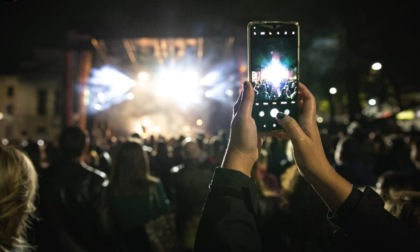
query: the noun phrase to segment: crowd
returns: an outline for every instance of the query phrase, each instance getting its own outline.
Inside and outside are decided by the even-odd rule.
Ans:
[[[359,197],[355,204],[366,195],[379,195],[376,204],[407,225],[414,234],[420,235],[420,138],[418,132],[403,132],[394,124],[385,126],[370,125],[365,122],[355,122],[340,130],[335,131],[320,129],[319,138],[321,147],[316,145],[301,157],[295,155],[303,150],[292,137],[265,135],[262,144],[247,157],[231,149],[237,138],[233,117],[232,128],[214,135],[200,134],[168,139],[158,136],[143,139],[136,133],[98,146],[88,132],[76,126],[68,127],[62,130],[56,145],[47,143],[43,146],[33,143],[23,146],[0,146],[0,251],[151,251],[149,240],[144,228],[145,223],[155,215],[150,199],[151,192],[156,192],[163,205],[161,212],[176,212],[176,224],[182,251],[364,251],[358,238],[342,219],[327,214],[340,215],[339,209],[343,202],[330,201],[315,184],[317,180],[310,169],[304,171],[306,156],[326,157],[317,161],[323,164],[328,163],[339,177],[344,189],[333,189],[343,197]],[[256,190],[244,209],[237,199],[245,196],[232,189],[237,182],[249,191]],[[222,170],[233,170],[242,173],[231,175]],[[239,136],[248,141],[248,133]],[[226,183],[234,178],[231,188]],[[384,235],[383,245],[389,242]],[[225,222],[224,215],[228,215],[229,222]],[[239,110],[235,104],[235,117]],[[235,150],[244,146],[238,145]]]

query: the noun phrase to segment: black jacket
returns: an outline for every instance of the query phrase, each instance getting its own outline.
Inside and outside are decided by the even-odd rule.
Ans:
[[[257,221],[257,191],[255,183],[247,176],[238,171],[221,168],[216,168],[203,211],[195,244],[195,251],[199,252],[206,251],[263,251]],[[359,251],[417,251],[420,247],[420,241],[413,231],[408,229],[404,224],[386,211],[383,207],[384,203],[378,194],[368,187],[362,192],[355,187],[352,192],[339,210],[336,215],[328,214],[331,221],[340,226],[347,241]]]
[[[49,175],[48,182],[43,185],[48,188],[49,191],[40,196],[41,200],[46,200],[47,215],[47,219],[58,244],[58,251],[103,251],[104,242],[102,236],[104,231],[100,219],[100,214],[103,197],[103,189],[107,186],[108,180],[106,174],[82,162],[71,160],[62,161],[57,167],[52,167],[53,172]]]

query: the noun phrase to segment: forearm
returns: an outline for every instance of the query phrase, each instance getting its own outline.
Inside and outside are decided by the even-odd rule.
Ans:
[[[255,162],[255,160],[249,158],[249,156],[233,148],[228,148],[225,155],[221,165],[221,167],[230,169],[235,170],[241,172],[246,175],[246,176],[251,177],[251,171],[253,166]]]
[[[206,200],[196,238],[195,247],[194,251],[261,251],[261,244],[255,219],[257,204],[257,191],[255,185],[252,180],[240,172],[233,170],[222,168],[217,168],[214,175],[208,196]]]
[[[323,162],[325,163],[314,164],[320,166],[316,169],[311,169],[316,172],[310,173],[308,171],[305,175],[306,180],[309,182],[317,193],[322,199],[330,210],[335,213],[345,201],[348,197],[352,191],[353,185],[346,180],[341,176],[332,168],[328,162]]]
[[[420,240],[418,240],[418,235],[414,231],[409,229],[407,225],[393,216],[384,209],[384,203],[380,196],[370,187],[366,187],[363,192],[354,187],[350,195],[339,209],[336,214],[329,214],[329,219],[337,225],[344,231],[351,242],[366,251],[417,251],[420,246]]]

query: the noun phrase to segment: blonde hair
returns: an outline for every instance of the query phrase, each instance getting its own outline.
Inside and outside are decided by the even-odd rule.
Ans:
[[[26,232],[31,220],[35,213],[35,205],[34,203],[37,192],[37,174],[33,165],[29,158],[21,151],[13,147],[0,146],[0,251],[24,251],[32,248],[26,241]]]

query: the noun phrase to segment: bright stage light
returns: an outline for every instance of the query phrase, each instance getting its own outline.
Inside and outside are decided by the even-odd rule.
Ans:
[[[89,80],[89,90],[85,90],[84,97],[89,99],[88,103],[91,112],[93,112],[106,109],[114,105],[123,102],[133,96],[126,93],[135,86],[136,82],[123,73],[119,71],[111,66],[106,65],[98,69],[92,69],[92,76]]]
[[[148,81],[150,77],[148,73],[143,71],[141,72],[139,72],[138,75],[138,80],[142,82]]]
[[[125,89],[128,87],[132,87],[135,85],[135,81],[130,78],[126,75],[111,66],[106,65],[99,69],[93,69],[92,72],[92,76],[89,80],[89,84],[95,85],[115,87],[115,89]]]
[[[199,101],[198,89],[199,85],[199,75],[194,71],[189,70],[187,71],[181,71],[172,70],[168,71],[164,71],[160,72],[157,83],[157,95],[163,97],[169,97],[177,102],[181,105],[186,105],[189,103],[198,103]]]
[[[153,132],[156,134],[160,134],[162,130],[160,126],[157,126],[153,128]]]
[[[187,134],[191,131],[191,130],[190,126],[186,125],[182,127],[183,132]]]
[[[232,97],[233,95],[233,90],[229,89],[227,89],[226,88],[225,93],[228,97]]]
[[[217,71],[212,71],[204,76],[204,77],[200,79],[200,85],[209,86],[211,86],[218,82],[220,78],[221,77],[219,72]]]
[[[126,99],[129,100],[133,100],[134,98],[134,94],[131,92],[130,92],[126,94]]]
[[[262,79],[266,79],[272,83],[276,86],[278,85],[284,80],[289,78],[289,72],[286,67],[279,62],[274,60],[272,60],[269,66],[262,70],[261,75]]]
[[[147,128],[147,127],[151,127],[152,123],[152,122],[149,118],[145,118],[141,121],[141,125]]]
[[[99,92],[101,93],[98,93],[97,98],[98,96],[98,101],[101,102],[101,103],[106,101],[106,98],[103,92]]]
[[[211,90],[207,90],[206,92],[205,90],[204,96],[208,98],[211,98],[212,96],[212,91]]]

